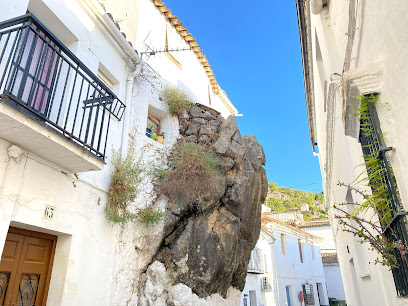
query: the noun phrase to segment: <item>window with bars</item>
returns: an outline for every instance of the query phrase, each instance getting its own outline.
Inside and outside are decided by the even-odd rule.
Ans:
[[[406,246],[408,241],[406,213],[401,204],[395,177],[386,152],[392,148],[387,147],[383,138],[375,108],[375,101],[378,100],[378,94],[371,94],[363,97],[361,103],[367,103],[360,115],[360,130],[359,139],[362,149],[364,158],[366,163],[374,160],[377,164],[375,169],[376,175],[371,175],[370,171],[375,171],[367,166],[367,170],[369,177],[369,183],[373,193],[380,192],[384,192],[387,202],[388,207],[391,212],[391,220],[386,224],[382,223],[383,233],[390,240],[395,242],[399,241]],[[397,249],[393,250],[397,265],[392,270],[397,293],[400,296],[408,296],[408,268],[406,254]],[[379,211],[380,217],[383,212]]]

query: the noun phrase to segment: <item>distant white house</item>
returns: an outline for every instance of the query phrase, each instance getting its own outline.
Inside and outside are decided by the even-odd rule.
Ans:
[[[268,231],[263,227],[261,231],[259,239],[255,247],[252,252],[250,261],[248,267],[248,271],[245,288],[242,293],[240,306],[246,306],[260,305],[269,306],[273,306],[277,305],[277,289],[276,264],[274,252],[274,243],[275,239],[272,233]]]
[[[342,301],[346,301],[346,298],[344,289],[343,280],[338,260],[337,253],[321,253],[322,260],[329,298],[334,298]]]
[[[337,256],[337,252],[332,230],[329,220],[318,220],[314,221],[304,221],[298,227],[309,233],[324,238],[320,245],[321,254],[324,272],[326,280],[328,295],[331,298],[335,298],[339,300],[346,300],[344,289],[342,276]]]
[[[323,242],[323,239],[284,222],[272,218],[270,214],[264,213],[262,217],[262,228],[259,240],[253,252],[248,269],[247,282],[241,297],[241,306],[284,305],[293,306],[314,305],[318,306],[329,305],[325,275],[323,267],[319,244]],[[261,261],[260,265],[264,265],[265,270],[253,269],[252,262]]]

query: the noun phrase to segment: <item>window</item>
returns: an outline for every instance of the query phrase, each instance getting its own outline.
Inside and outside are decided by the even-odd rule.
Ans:
[[[375,108],[373,99],[377,99],[378,94],[371,94],[362,99],[361,103],[367,103],[367,110],[361,114],[359,139],[361,144],[364,158],[366,161],[370,158],[378,158],[380,162],[380,169],[379,174],[381,183],[386,184],[388,192],[389,203],[392,210],[392,222],[386,227],[384,227],[383,232],[388,239],[396,241],[401,240],[405,245],[408,240],[406,217],[405,216],[406,212],[404,211],[399,199],[398,190],[395,178],[393,174],[392,168],[386,155],[387,147],[382,137],[379,123]],[[408,296],[408,284],[406,281],[408,278],[408,268],[406,260],[401,256],[400,252],[394,249],[394,253],[397,263],[397,268],[392,269],[396,289],[398,296]],[[375,182],[369,181],[374,193],[375,187],[380,182],[376,181]],[[369,133],[366,131],[373,131]]]
[[[164,143],[164,133],[161,129],[161,124],[160,119],[150,114],[149,113],[147,121],[146,134],[147,137],[152,139],[160,143]]]
[[[119,84],[119,82],[111,73],[108,68],[106,68],[100,61],[98,69],[97,76],[111,91],[115,92],[115,86]]]
[[[298,239],[299,254],[301,263],[303,263],[303,258],[302,247],[302,243],[301,239]]]
[[[284,234],[281,234],[281,244],[282,254],[285,254],[285,239]]]
[[[251,256],[248,267],[248,272],[253,273],[264,273],[264,267],[263,260],[264,258],[262,249],[256,247],[252,250],[251,255]]]
[[[98,70],[97,77],[111,90],[113,90],[114,85],[109,79],[102,71]]]

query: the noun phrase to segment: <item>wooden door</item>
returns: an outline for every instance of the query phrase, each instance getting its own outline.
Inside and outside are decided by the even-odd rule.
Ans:
[[[57,237],[51,235],[29,231],[14,228],[10,228],[6,240],[0,264],[0,305],[9,306],[32,306],[45,305],[51,273],[53,259]]]

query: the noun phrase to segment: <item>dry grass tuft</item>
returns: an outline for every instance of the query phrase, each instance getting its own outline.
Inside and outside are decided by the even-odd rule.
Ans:
[[[208,148],[204,146],[190,143],[178,144],[174,147],[170,161],[172,169],[165,179],[159,184],[159,190],[171,200],[181,200],[187,202],[192,203],[214,190],[220,185],[221,177],[219,168],[221,160],[217,155]]]
[[[169,112],[174,115],[180,116],[183,114],[184,110],[186,110],[190,109],[193,105],[193,103],[191,97],[184,91],[180,89],[173,87],[166,87],[162,92],[163,97],[165,102],[167,103],[169,108]]]

